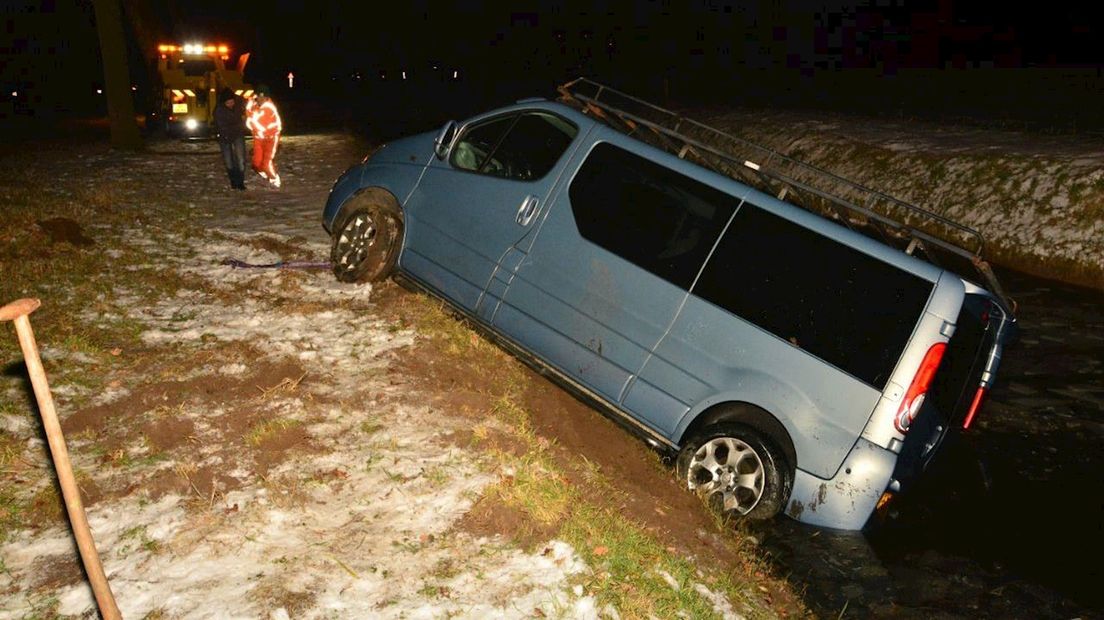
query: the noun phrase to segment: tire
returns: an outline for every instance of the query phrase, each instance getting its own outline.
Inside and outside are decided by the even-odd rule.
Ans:
[[[333,272],[338,280],[344,282],[377,282],[386,279],[394,270],[400,249],[402,234],[402,222],[395,210],[379,205],[368,205],[353,208],[342,217],[332,236],[331,257]]]
[[[762,520],[773,518],[784,508],[792,489],[793,473],[781,450],[762,434],[749,426],[728,422],[721,422],[705,428],[693,435],[680,451],[677,459],[676,470],[680,481],[692,492],[696,493],[724,518]]]

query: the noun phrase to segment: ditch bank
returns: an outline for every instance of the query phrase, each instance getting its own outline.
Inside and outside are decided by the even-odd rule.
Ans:
[[[853,180],[878,191],[925,208],[980,231],[986,240],[983,255],[992,263],[1050,279],[1104,290],[1104,140],[1079,136],[1037,134],[970,127],[954,127],[905,118],[891,120],[807,112],[783,112],[712,108],[682,111],[688,117]]]

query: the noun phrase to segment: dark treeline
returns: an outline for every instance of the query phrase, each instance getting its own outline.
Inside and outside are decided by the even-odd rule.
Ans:
[[[1104,50],[1101,46],[1104,8],[1092,4],[1021,8],[1006,3],[939,0],[893,3],[786,0],[781,2],[549,1],[532,3],[415,1],[383,11],[373,4],[288,0],[229,3],[206,0],[130,0],[122,4],[129,18],[131,72],[139,105],[149,83],[146,47],[156,40],[229,42],[236,52],[252,52],[247,78],[268,84],[293,105],[326,112],[306,117],[354,122],[367,116],[432,120],[455,117],[521,97],[553,95],[555,85],[580,74],[668,103],[776,106],[952,120],[1049,131],[1104,132]],[[0,86],[20,96],[0,98],[0,116],[38,117],[98,113],[104,104],[96,92],[101,77],[91,4],[26,2],[0,12],[7,25],[0,51],[8,59],[0,75]],[[296,75],[296,89],[287,89],[286,73]]]

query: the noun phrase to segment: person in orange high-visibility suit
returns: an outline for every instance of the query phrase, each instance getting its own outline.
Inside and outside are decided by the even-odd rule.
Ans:
[[[257,88],[255,97],[247,106],[247,125],[253,134],[252,168],[262,177],[269,181],[276,188],[281,187],[281,180],[274,163],[282,127],[281,118],[267,88],[262,85]]]

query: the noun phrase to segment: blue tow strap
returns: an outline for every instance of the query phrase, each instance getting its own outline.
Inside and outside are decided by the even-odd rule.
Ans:
[[[330,261],[322,262],[300,261],[281,261],[265,264],[256,264],[250,263],[236,259],[228,258],[221,261],[221,265],[226,265],[236,269],[302,269],[306,270],[317,269],[329,269],[331,265]]]

